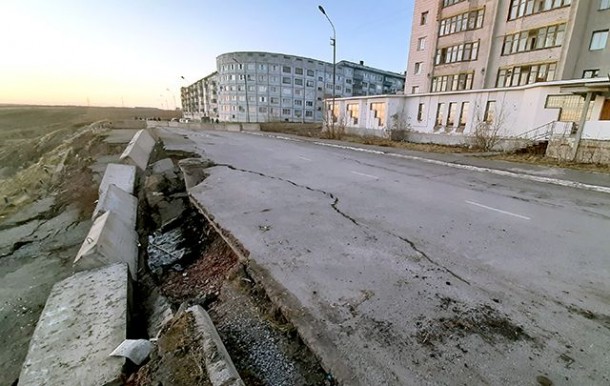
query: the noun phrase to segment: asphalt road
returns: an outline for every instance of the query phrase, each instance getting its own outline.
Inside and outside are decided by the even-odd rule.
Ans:
[[[170,131],[160,130],[167,147],[196,152],[219,165],[207,170],[209,177],[189,192],[195,200],[249,252],[250,259],[266,273],[267,280],[281,289],[283,304],[306,341],[338,379],[346,384],[537,384],[549,380],[556,384],[610,384],[610,219],[610,195],[441,165],[241,133]]]

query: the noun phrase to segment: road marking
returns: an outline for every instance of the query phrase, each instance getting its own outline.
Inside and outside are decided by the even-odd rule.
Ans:
[[[299,158],[306,161],[313,161],[310,159],[302,156],[298,156],[298,158]]]
[[[379,177],[372,175],[367,174],[354,171],[351,171],[351,173],[358,175],[367,177],[375,179],[379,179]]]
[[[532,218],[521,215],[506,211],[481,204],[471,201],[466,200],[465,202],[472,205],[504,214],[508,215],[527,220],[532,220],[530,219]]]

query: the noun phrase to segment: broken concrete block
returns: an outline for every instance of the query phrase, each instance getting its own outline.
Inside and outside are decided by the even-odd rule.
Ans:
[[[113,212],[131,229],[136,229],[137,214],[138,202],[137,198],[121,189],[111,183],[100,197],[93,213],[92,220],[109,211]]]
[[[137,280],[138,260],[138,236],[135,229],[129,227],[113,212],[109,211],[98,217],[94,222],[73,263],[75,269],[79,271],[97,268],[120,262],[127,263],[132,279]]]
[[[164,176],[169,179],[176,177],[175,166],[171,159],[167,158],[155,162],[151,166],[153,174],[159,174]]]
[[[123,153],[121,154],[120,159],[123,163],[136,166],[142,170],[146,170],[151,153],[155,145],[155,139],[146,130],[142,129],[137,132],[127,146]]]
[[[78,273],[54,285],[48,298],[30,342],[29,350],[21,371],[19,382],[20,386],[99,385],[121,385],[121,374],[125,359],[109,356],[113,349],[126,339],[129,297],[128,268],[122,263],[95,270]]]
[[[136,175],[136,168],[131,165],[112,164],[107,164],[106,170],[99,187],[99,195],[101,198],[110,185],[115,185],[129,194],[133,194],[134,190]]]
[[[153,343],[148,340],[144,339],[138,339],[134,340],[130,339],[125,339],[109,356],[124,357],[129,359],[138,366],[145,361],[148,357],[154,347]]]
[[[195,322],[195,327],[198,333],[201,337],[207,373],[212,385],[237,386],[243,386],[244,384],[235,367],[221,339],[218,334],[212,321],[206,311],[200,306],[196,305],[185,310],[192,315]]]
[[[198,158],[187,158],[179,161],[179,166],[182,172],[184,180],[187,190],[197,185],[203,181],[207,176],[205,169],[215,165],[209,160]]]

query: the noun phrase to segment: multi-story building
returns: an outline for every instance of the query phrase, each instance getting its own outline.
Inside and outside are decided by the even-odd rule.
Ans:
[[[181,87],[181,98],[183,114],[187,117],[200,120],[212,120],[218,118],[218,72],[213,73],[186,87]]]
[[[254,122],[281,121],[300,122],[322,121],[323,117],[323,100],[333,95],[340,97],[402,93],[404,86],[404,75],[365,66],[362,61],[358,64],[347,61],[336,62],[335,89],[333,93],[333,67],[331,63],[303,57],[278,53],[258,52],[233,52],[223,54],[217,57],[217,72],[215,76],[217,95],[207,91],[206,81],[207,77],[183,89],[182,95],[183,107],[186,116],[197,119],[213,116],[205,113],[216,107],[219,121]],[[215,106],[206,107],[206,94],[215,99]]]
[[[509,87],[546,81],[598,77],[610,73],[610,47],[607,42],[610,25],[610,0],[416,0],[415,4],[405,90],[406,94]]]

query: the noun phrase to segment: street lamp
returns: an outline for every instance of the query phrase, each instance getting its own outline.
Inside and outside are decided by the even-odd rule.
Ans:
[[[248,92],[246,69],[246,66],[240,62],[235,58],[232,58],[233,61],[240,65],[242,65],[244,72],[244,81],[245,91],[246,107],[246,111],[247,123],[251,122],[250,121],[249,111]]]
[[[330,24],[332,28],[333,32],[333,36],[331,39],[331,44],[333,48],[333,80],[332,101],[332,128],[334,133],[335,116],[334,118],[335,108],[335,104],[336,82],[336,31],[334,25],[322,6],[319,4],[318,8],[322,14],[326,17]]]

